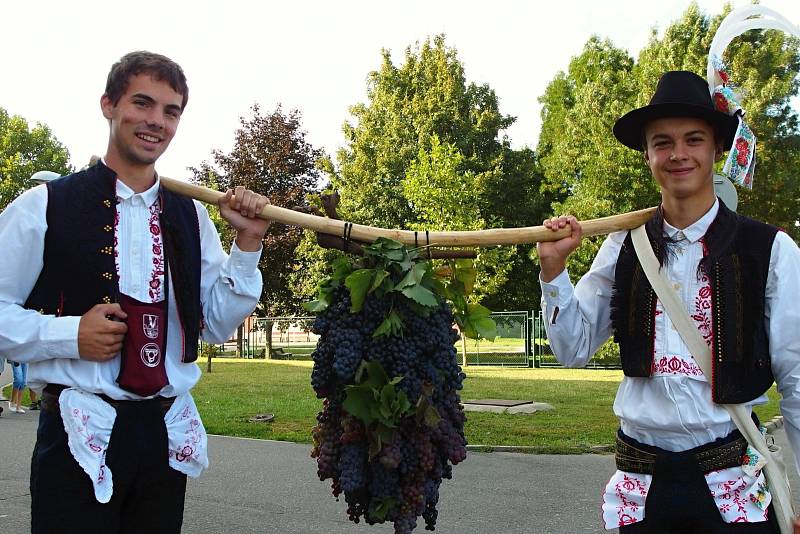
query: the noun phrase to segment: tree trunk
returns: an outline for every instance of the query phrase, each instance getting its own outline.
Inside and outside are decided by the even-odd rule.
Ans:
[[[237,328],[236,356],[238,358],[243,358],[243,344],[244,324],[240,324]]]
[[[212,355],[214,351],[212,350],[207,350],[207,372],[210,373],[212,372]]]
[[[265,358],[267,359],[271,359],[272,343],[272,334],[273,322],[269,320],[265,322],[265,331],[266,329],[265,335],[266,339]]]

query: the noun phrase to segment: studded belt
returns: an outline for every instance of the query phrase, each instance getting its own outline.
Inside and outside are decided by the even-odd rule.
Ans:
[[[717,470],[740,466],[748,444],[745,438],[740,436],[739,438],[720,445],[697,452],[685,453],[654,453],[642,450],[624,441],[617,435],[615,457],[617,469],[625,472],[654,475],[656,468],[657,460],[664,456],[673,456],[685,454],[692,456],[701,472],[706,473]]]

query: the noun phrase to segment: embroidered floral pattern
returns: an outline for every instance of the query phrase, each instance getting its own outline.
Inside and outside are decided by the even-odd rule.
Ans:
[[[712,495],[722,516],[726,523],[749,522],[757,522],[766,520],[766,509],[771,499],[766,489],[763,477],[754,478],[745,475],[732,477],[731,468],[706,474],[706,478]]]
[[[709,278],[704,272],[700,279],[701,286],[694,300],[694,312],[690,315],[696,324],[698,329],[706,343],[711,347],[713,340],[712,298],[712,291]]]
[[[106,451],[102,445],[98,444],[95,434],[89,430],[88,424],[91,416],[78,408],[74,408],[70,411],[74,422],[74,429],[81,438],[81,445],[90,451],[99,458],[99,467],[95,479],[95,484],[101,484],[106,480],[105,471],[106,471],[105,458]]]
[[[644,517],[644,505],[652,477],[648,475],[640,475],[618,471],[607,484],[604,496],[603,509],[604,522],[607,529],[616,528],[642,521]]]
[[[160,225],[159,221],[160,205],[160,199],[157,199],[150,208],[150,216],[148,224],[152,242],[152,246],[151,251],[153,256],[152,259],[153,268],[151,272],[148,291],[152,302],[159,302],[163,299],[162,290],[164,275],[164,259]]]
[[[654,360],[654,375],[676,375],[699,376],[703,376],[702,370],[697,365],[693,359],[687,359],[674,355],[669,356],[663,356]]]
[[[204,430],[196,413],[187,405],[182,411],[177,419],[185,429],[185,438],[182,445],[169,450],[169,458],[174,459],[178,462],[188,462],[192,460],[196,454],[199,445],[201,444]]]

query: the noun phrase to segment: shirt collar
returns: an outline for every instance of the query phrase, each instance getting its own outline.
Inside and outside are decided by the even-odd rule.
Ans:
[[[147,207],[152,206],[155,201],[159,198],[160,180],[156,172],[156,179],[154,184],[149,188],[143,192],[138,194],[142,199]],[[116,182],[116,196],[121,200],[128,200],[137,195],[137,194],[121,180],[117,179]],[[105,161],[101,159],[101,160],[105,166]]]
[[[706,233],[708,229],[716,217],[719,210],[719,199],[715,198],[715,202],[711,207],[701,218],[691,225],[681,230],[672,226],[665,219],[663,225],[663,230],[664,234],[673,239],[679,241],[685,237],[690,243],[694,243],[700,240]]]

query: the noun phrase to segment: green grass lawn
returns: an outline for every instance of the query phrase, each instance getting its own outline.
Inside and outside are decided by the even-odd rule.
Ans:
[[[469,412],[465,429],[469,443],[476,445],[505,445],[526,446],[543,453],[581,453],[598,446],[611,446],[618,423],[611,408],[622,371],[575,369],[523,369],[492,367],[468,367],[462,399],[500,398],[546,402],[554,406],[556,410],[529,415],[515,415]],[[245,437],[303,442],[310,442],[310,430],[316,424],[315,417],[321,406],[321,401],[315,397],[310,385],[311,361],[234,360],[225,358],[212,360],[212,373],[206,373],[205,361],[199,362],[204,374],[194,391],[195,399],[209,433]],[[769,392],[770,402],[756,410],[763,422],[779,414],[777,393],[774,387]],[[252,423],[247,420],[258,413],[274,413],[276,417],[272,423]],[[10,395],[10,387],[2,391],[7,399]],[[23,405],[28,406],[27,389]]]
[[[622,376],[621,371],[550,369],[522,369],[487,367],[468,367],[462,399],[497,398],[531,400],[553,404],[556,410],[529,415],[512,415],[469,412],[465,433],[470,444],[528,446],[539,452],[560,453],[581,453],[597,446],[611,446],[618,423],[611,410],[618,383]],[[310,442],[310,432],[322,403],[314,395],[309,383],[311,363],[298,361],[233,360],[213,360],[213,373],[205,373],[193,393],[209,433],[255,438]],[[770,403],[756,410],[763,422],[779,414],[777,403],[778,396],[774,387],[769,391]],[[272,423],[251,423],[247,420],[257,413],[273,413],[277,416]]]

